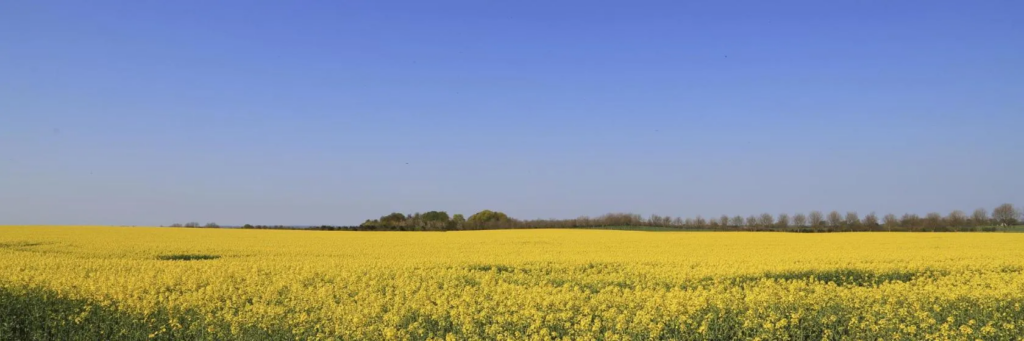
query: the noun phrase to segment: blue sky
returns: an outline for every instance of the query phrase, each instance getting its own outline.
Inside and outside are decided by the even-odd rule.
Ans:
[[[618,211],[686,217],[831,210],[887,213],[990,209],[1003,202],[1024,204],[1024,47],[1023,2],[1016,1],[709,1],[705,2],[481,1],[390,2],[382,1],[13,1],[0,3],[0,224],[106,224],[155,225],[194,221],[228,224],[353,224],[394,211],[407,212],[435,210],[469,214],[482,209],[500,210],[519,218],[564,218]]]

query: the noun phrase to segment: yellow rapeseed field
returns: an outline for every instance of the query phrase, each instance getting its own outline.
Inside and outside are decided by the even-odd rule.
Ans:
[[[449,232],[350,232],[108,227],[0,226],[0,339],[154,339],[451,340],[652,340],[837,340],[1024,340],[1024,233],[838,233],[828,234],[563,230],[516,230]]]

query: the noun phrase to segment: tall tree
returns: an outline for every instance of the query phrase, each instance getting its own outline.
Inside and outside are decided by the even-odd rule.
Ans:
[[[797,213],[793,218],[793,223],[794,227],[799,228],[797,229],[802,228],[806,226],[807,224],[808,219],[806,215],[802,213]]]
[[[699,215],[698,215],[695,220],[695,226],[693,227],[700,228],[706,228],[708,224],[706,219]]]
[[[729,225],[730,218],[726,215],[722,215],[719,219],[719,225],[722,227],[730,226]]]
[[[441,230],[445,229],[449,226],[451,221],[449,216],[447,212],[443,211],[431,211],[421,214],[419,217],[420,224],[421,224],[428,230]]]
[[[414,218],[411,216],[408,217],[401,213],[396,212],[383,216],[378,220],[382,225],[389,226],[399,226],[404,224],[407,220],[411,220]]]
[[[946,218],[946,225],[947,225],[954,230],[959,231],[966,227],[968,223],[968,219],[966,215],[963,211],[957,210],[953,210]]]
[[[687,218],[683,221],[682,225],[687,228],[692,228],[696,227],[696,220],[692,218]]]
[[[673,217],[671,225],[673,226],[680,227],[678,226],[683,226],[684,222],[682,218],[678,217]]]
[[[764,228],[770,228],[774,226],[775,220],[773,215],[769,213],[762,213],[758,219],[758,225]]]
[[[746,226],[748,229],[758,227],[758,220],[756,216],[752,215],[751,215],[746,218]]]
[[[829,227],[835,230],[840,228],[842,224],[843,220],[842,216],[839,212],[834,210],[829,213],[827,217],[827,222]]]
[[[730,226],[735,228],[739,228],[744,226],[744,221],[742,217],[738,215],[731,218],[730,222]]]
[[[780,229],[784,230],[788,229],[790,224],[790,220],[789,215],[785,213],[782,213],[778,215],[778,220],[777,218],[776,226]]]
[[[877,230],[879,226],[879,221],[877,215],[873,212],[872,212],[864,216],[862,220],[862,227],[868,230]]]
[[[930,213],[926,214],[924,221],[925,228],[928,230],[933,231],[945,230],[945,226],[942,223],[942,215],[935,212]]]
[[[812,229],[816,230],[820,229],[823,223],[824,219],[822,212],[818,211],[811,211],[808,216],[808,221]]]
[[[671,226],[671,217],[665,216],[660,216],[653,213],[648,220],[648,224],[652,226],[665,227]]]
[[[899,227],[899,220],[894,214],[890,213],[885,215],[883,219],[884,223],[883,223],[886,230],[891,231],[896,228]]]
[[[510,220],[506,213],[488,210],[483,210],[470,216],[467,221],[469,222],[480,223],[499,221],[506,221]]]
[[[993,210],[992,214],[992,218],[999,224],[1007,226],[1013,226],[1018,224],[1018,220],[1021,214],[1021,212],[1015,208],[1012,204],[1006,203],[999,206]]]
[[[858,230],[860,226],[860,220],[859,216],[857,212],[849,211],[851,212],[847,212],[843,224],[847,230]]]
[[[904,229],[911,230],[916,230],[921,228],[921,218],[916,214],[907,213],[902,216],[900,220],[900,224]]]
[[[972,224],[977,227],[986,226],[990,224],[987,210],[983,208],[977,208],[972,214],[971,220]]]
[[[452,222],[454,226],[454,228],[459,230],[464,229],[466,220],[464,216],[461,214],[454,214],[452,218]]]

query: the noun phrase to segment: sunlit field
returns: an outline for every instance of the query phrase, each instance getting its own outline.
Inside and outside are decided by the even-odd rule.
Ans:
[[[209,339],[396,340],[419,339],[480,340],[561,339],[586,340],[721,340],[744,339],[779,340],[900,340],[943,339],[1024,340],[1024,233],[841,233],[819,234],[716,232],[660,232],[580,230],[512,230],[449,232],[350,232],[94,227],[0,227],[0,339]]]

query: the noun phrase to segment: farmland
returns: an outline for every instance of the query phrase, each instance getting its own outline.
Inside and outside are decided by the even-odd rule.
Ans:
[[[581,339],[636,340],[659,339],[728,340],[882,339],[891,340],[944,339],[1024,340],[1024,233],[853,233],[807,234],[763,232],[660,232],[588,230],[504,230],[444,232],[345,232],[203,229],[32,226],[0,226],[0,339],[323,339],[366,340],[445,339],[456,340]]]

